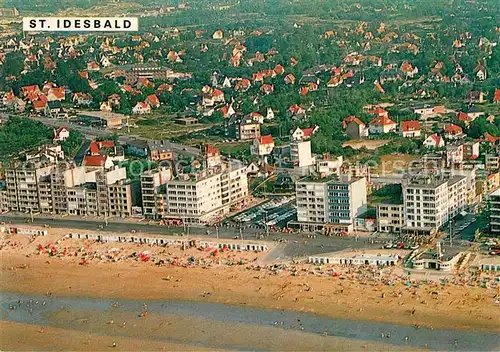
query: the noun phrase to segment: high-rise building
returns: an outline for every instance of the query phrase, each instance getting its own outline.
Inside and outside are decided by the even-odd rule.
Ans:
[[[426,175],[419,175],[403,183],[403,196],[405,216],[405,225],[402,230],[407,233],[424,234],[434,234],[446,223],[467,206],[467,177],[460,175],[450,176],[450,177]]]
[[[219,216],[226,214],[230,211],[231,207],[245,200],[248,196],[248,184],[247,180],[246,167],[242,165],[236,165],[222,164],[220,167],[212,168],[192,174],[182,174],[166,183],[167,210],[166,215],[167,218],[178,218],[182,219],[186,222],[205,222],[214,220]]]
[[[143,173],[140,180],[141,184],[141,189],[143,212],[143,216],[150,218],[162,218],[166,213],[167,204],[166,203],[166,184],[172,177],[171,169],[167,168],[162,168],[155,170],[149,170]]]
[[[489,199],[490,221],[490,233],[496,237],[500,237],[500,189],[499,189],[489,195]]]
[[[340,177],[334,176],[322,178],[314,178],[310,176],[300,179],[296,184],[297,222],[290,224],[313,230],[319,230],[324,228],[327,223],[330,227],[336,226],[343,231],[349,232],[353,231],[356,217],[366,211],[367,207],[367,189],[366,178],[353,178],[347,174]]]

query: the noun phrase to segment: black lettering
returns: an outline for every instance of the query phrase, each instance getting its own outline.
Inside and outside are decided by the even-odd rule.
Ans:
[[[46,20],[42,19],[39,20],[41,27],[41,28],[45,28],[45,24]]]
[[[80,27],[81,25],[81,21],[79,20],[75,20],[74,27],[75,28],[82,28]]]
[[[123,27],[126,28],[130,28],[131,26],[131,21],[129,20],[124,20]]]
[[[108,20],[106,20],[104,24],[104,28],[112,28],[111,22]]]
[[[57,28],[60,28],[60,21],[58,18],[57,23]]]
[[[100,21],[99,20],[95,20],[94,23],[94,28],[100,28],[101,26],[100,25]]]
[[[90,28],[91,26],[91,21],[89,20],[84,20],[84,28]]]
[[[36,28],[36,20],[33,19],[29,21],[29,28]]]
[[[64,20],[63,23],[63,28],[71,28],[71,21],[69,20]]]

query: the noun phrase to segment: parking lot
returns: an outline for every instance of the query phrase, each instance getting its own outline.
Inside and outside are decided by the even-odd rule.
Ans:
[[[289,221],[296,219],[296,208],[294,203],[295,197],[284,197],[273,197],[267,202],[258,206],[249,209],[228,220],[228,224],[237,224],[246,227],[260,228],[264,229],[267,227],[270,231],[275,231],[286,226]]]

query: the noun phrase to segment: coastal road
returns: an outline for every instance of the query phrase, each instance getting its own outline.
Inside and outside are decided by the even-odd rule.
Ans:
[[[28,117],[31,119],[42,123],[47,126],[55,128],[64,127],[68,127],[71,129],[76,130],[83,134],[86,138],[91,139],[108,136],[115,133],[118,135],[118,142],[121,144],[126,144],[132,141],[146,141],[149,139],[134,135],[125,134],[119,130],[111,130],[100,128],[81,125],[62,119],[56,119],[40,117]],[[202,153],[199,149],[177,143],[171,142],[172,149],[175,154],[181,154],[189,156],[198,156]]]
[[[245,228],[240,231],[244,240],[261,241],[275,241],[283,238],[287,241],[279,244],[277,249],[272,252],[268,260],[272,261],[296,258],[348,249],[369,249],[380,248],[382,244],[369,244],[365,238],[361,237],[357,240],[354,236],[344,237],[329,237],[322,235],[318,235],[314,238],[307,238],[307,234],[292,234],[272,233],[263,239],[257,239],[257,234],[265,232],[261,229],[251,228]],[[163,235],[187,234],[188,230],[183,227],[168,227],[150,223],[127,220],[110,219],[105,227],[105,220],[97,218],[66,217],[34,216],[32,225],[39,226],[49,225],[54,228],[80,229],[94,232],[99,231],[125,233],[130,233],[133,229],[139,233]],[[25,225],[30,218],[30,214],[15,214],[9,213],[0,215],[0,221],[8,224]],[[198,237],[203,236],[210,238],[215,238],[216,230],[212,227],[199,227],[189,226],[189,235]],[[240,236],[239,228],[231,227],[220,227],[219,232],[219,238],[232,239]],[[103,225],[103,229],[99,229],[99,225]],[[209,229],[210,234],[206,235]]]

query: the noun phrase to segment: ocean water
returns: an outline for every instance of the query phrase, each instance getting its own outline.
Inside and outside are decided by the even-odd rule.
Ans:
[[[57,326],[56,313],[63,311],[67,314],[89,312],[106,315],[128,314],[137,317],[139,313],[145,309],[143,304],[147,303],[147,311],[155,316],[171,319],[175,317],[189,325],[191,329],[207,329],[211,326],[220,329],[237,326],[240,332],[246,328],[258,327],[263,338],[278,329],[322,335],[326,332],[331,337],[339,337],[357,341],[389,344],[397,347],[422,348],[425,344],[431,350],[496,351],[500,350],[500,334],[477,331],[466,331],[420,328],[375,322],[335,319],[309,313],[263,309],[214,303],[179,301],[161,301],[119,300],[119,307],[112,307],[115,300],[73,297],[51,297],[0,293],[0,318],[5,321],[48,326]],[[179,335],[179,341],[207,347],[247,350],[257,350],[252,343],[234,346],[229,341],[224,341],[224,333],[215,342],[192,333],[185,335],[178,331],[178,335],[173,332],[164,338],[174,342]],[[80,329],[80,325],[74,322],[66,323],[68,328]],[[163,337],[152,333],[145,337],[157,339]],[[258,340],[259,336],[253,338]]]

